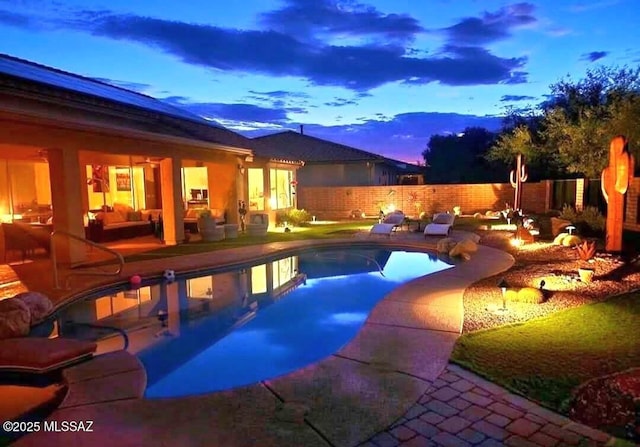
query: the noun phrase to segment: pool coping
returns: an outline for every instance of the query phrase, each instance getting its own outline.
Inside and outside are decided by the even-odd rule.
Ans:
[[[480,245],[472,258],[449,269],[412,280],[395,289],[376,304],[358,334],[338,352],[316,363],[289,374],[257,384],[228,391],[179,398],[150,400],[142,398],[146,381],[143,368],[135,356],[123,351],[120,361],[130,366],[124,369],[113,369],[119,362],[102,360],[105,369],[93,368],[91,373],[68,383],[72,405],[65,403],[50,416],[50,420],[95,419],[96,426],[92,435],[75,433],[38,433],[20,438],[15,446],[38,445],[52,440],[90,445],[125,444],[129,433],[125,428],[128,418],[142,417],[136,432],[140,437],[135,445],[157,445],[159,440],[171,439],[171,445],[183,445],[171,438],[166,426],[152,423],[153,417],[167,420],[167,413],[177,417],[198,407],[231,419],[233,424],[213,427],[197,413],[173,428],[171,433],[179,432],[186,445],[198,444],[198,428],[205,424],[225,446],[246,445],[241,432],[250,433],[264,445],[316,445],[357,445],[395,421],[421,396],[447,365],[451,349],[462,328],[463,316],[462,295],[466,287],[479,279],[499,273],[513,266],[514,260],[508,253]],[[365,239],[350,239],[299,241],[246,247],[225,262],[239,264],[313,247],[368,246],[392,247],[435,252],[436,240],[421,241]],[[188,256],[190,260],[169,258],[162,268],[157,267],[158,260],[137,262],[124,277],[134,271],[146,277],[160,276],[167,267],[182,273],[195,271],[209,253]],[[96,290],[106,285],[97,283],[91,288]],[[74,294],[58,306],[67,304]],[[216,259],[224,258],[218,250]],[[426,346],[431,354],[424,356]],[[136,360],[123,360],[129,355]],[[243,405],[250,398],[254,403]]]

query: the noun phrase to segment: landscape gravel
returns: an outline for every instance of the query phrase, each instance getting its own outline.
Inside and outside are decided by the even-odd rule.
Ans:
[[[481,236],[480,243],[507,251],[513,255],[516,261],[513,267],[503,274],[483,279],[468,287],[464,294],[464,321],[463,332],[467,332],[520,322],[548,315],[557,311],[604,300],[613,295],[640,289],[640,260],[625,263],[618,257],[609,255],[601,251],[589,262],[580,260],[575,248],[554,245],[550,242],[537,242],[519,247],[513,247],[508,243],[513,233],[505,231],[477,231]],[[508,311],[502,314],[495,311],[503,305],[502,293],[497,285],[503,277],[510,288],[534,287],[539,288],[544,279],[543,291],[546,298],[542,304],[532,304],[506,301]],[[578,267],[588,267],[595,269],[594,280],[590,283],[585,283],[579,280]]]

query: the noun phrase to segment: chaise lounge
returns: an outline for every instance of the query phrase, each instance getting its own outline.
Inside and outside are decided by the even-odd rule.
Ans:
[[[400,211],[394,211],[385,217],[382,223],[374,224],[370,230],[370,235],[376,234],[385,235],[390,237],[392,232],[396,232],[397,228],[401,226],[405,219],[404,213]]]
[[[446,236],[450,234],[455,218],[455,214],[445,213],[435,213],[432,222],[425,227],[424,234],[425,238],[432,235],[441,235]]]

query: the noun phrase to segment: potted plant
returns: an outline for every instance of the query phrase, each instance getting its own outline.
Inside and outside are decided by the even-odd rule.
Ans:
[[[588,266],[590,265],[586,263],[592,262],[593,257],[595,256],[596,246],[596,241],[588,241],[586,240],[580,244],[576,245],[576,250],[580,259],[584,264],[584,266],[579,267],[578,272],[581,281],[585,283],[590,283],[592,280],[595,272],[595,268]]]

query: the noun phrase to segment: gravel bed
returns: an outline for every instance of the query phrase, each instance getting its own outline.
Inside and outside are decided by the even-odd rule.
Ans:
[[[508,242],[513,233],[498,231],[478,231],[481,237],[480,243],[507,251],[513,255],[516,261],[513,267],[503,274],[481,280],[468,287],[464,294],[464,319],[463,332],[469,332],[527,320],[548,315],[556,311],[605,300],[610,296],[640,289],[640,262],[624,264],[619,258],[600,252],[588,263],[579,259],[574,248],[553,245],[549,242],[538,242],[517,248],[511,247]],[[540,287],[541,280],[546,281],[543,289],[546,300],[540,304],[530,304],[507,301],[506,305],[508,312],[500,314],[495,311],[502,306],[502,294],[497,285],[503,277],[511,288],[518,289],[522,287]],[[595,269],[594,281],[590,283],[584,283],[579,280],[577,271],[580,266]]]

